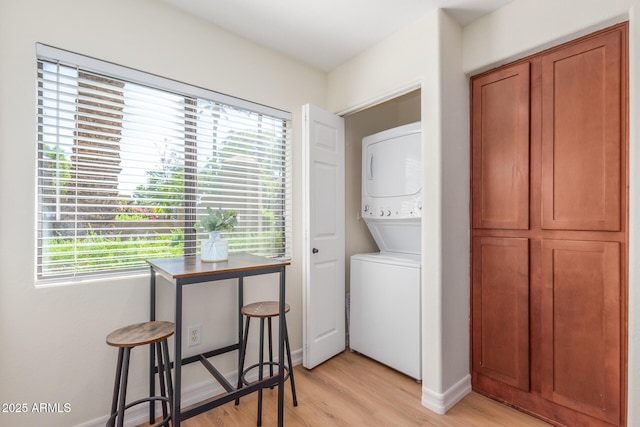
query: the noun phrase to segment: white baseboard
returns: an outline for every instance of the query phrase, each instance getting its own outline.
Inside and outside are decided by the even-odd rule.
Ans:
[[[472,391],[471,384],[471,375],[467,375],[442,394],[434,392],[424,387],[422,390],[422,405],[428,409],[438,414],[443,415],[464,397]]]
[[[210,378],[206,381],[189,387],[184,389],[181,395],[181,406],[186,407],[210,398],[219,394],[224,393],[224,389],[217,383],[212,384]],[[145,403],[129,409],[125,416],[124,427],[134,427],[148,422],[148,407]],[[109,417],[110,416],[106,415],[77,425],[74,427],[104,427]],[[303,356],[302,349],[291,352],[292,362],[294,366],[301,365]],[[225,378],[232,384],[236,384],[237,380],[237,373],[225,374]],[[257,370],[246,379],[253,381],[257,379]],[[156,410],[156,414],[161,414],[160,404],[158,402]]]

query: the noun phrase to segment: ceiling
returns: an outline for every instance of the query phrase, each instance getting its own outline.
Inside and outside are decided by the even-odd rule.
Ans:
[[[494,10],[503,6],[513,0],[161,0],[174,7],[180,9],[254,42],[297,59],[322,70],[329,71],[434,9],[441,8],[463,26]]]

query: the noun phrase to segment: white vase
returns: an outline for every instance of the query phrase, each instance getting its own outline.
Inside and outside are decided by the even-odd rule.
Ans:
[[[202,240],[201,251],[201,261],[206,262],[216,262],[228,260],[228,241],[220,236],[220,232],[214,231],[209,233],[209,239]]]

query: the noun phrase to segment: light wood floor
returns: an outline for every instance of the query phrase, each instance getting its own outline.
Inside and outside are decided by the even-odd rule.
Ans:
[[[444,416],[434,414],[421,405],[421,385],[414,380],[361,355],[346,351],[312,370],[297,365],[294,369],[298,406],[293,407],[288,381],[285,390],[285,427],[308,426],[342,426],[346,427],[363,426],[397,427],[404,426],[476,427],[502,426],[507,427],[550,426],[543,422],[475,393],[469,394]],[[227,404],[181,423],[183,427],[238,426],[254,426],[256,422],[257,394],[242,398],[241,405]],[[263,427],[277,426],[277,389],[272,390],[266,389],[264,393],[263,408]]]

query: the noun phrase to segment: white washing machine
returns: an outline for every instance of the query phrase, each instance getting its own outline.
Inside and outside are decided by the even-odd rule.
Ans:
[[[350,304],[350,348],[421,381],[421,266],[420,262],[422,197],[421,123],[417,122],[363,138],[362,216],[381,252],[353,255],[351,259]]]
[[[377,253],[355,255],[351,257],[351,271],[350,348],[417,379],[421,379],[421,374],[420,279],[421,267],[419,255],[393,255]]]

